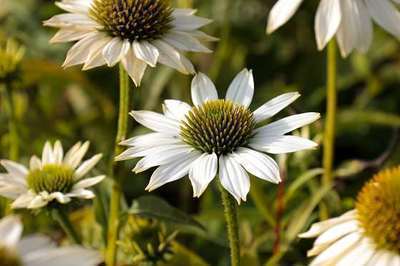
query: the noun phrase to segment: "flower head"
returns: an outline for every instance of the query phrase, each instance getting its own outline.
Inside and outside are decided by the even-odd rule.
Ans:
[[[366,52],[370,46],[373,38],[373,32],[372,21],[374,21],[385,30],[398,38],[400,37],[400,29],[398,26],[400,23],[400,13],[394,2],[399,2],[395,0],[321,0],[316,14],[315,23],[315,32],[318,49],[322,50],[331,39],[336,36],[343,57],[347,56],[355,49],[362,52]],[[267,28],[267,32],[271,33],[284,24],[293,16],[303,1],[304,0],[279,0],[271,10]]]
[[[98,176],[90,178],[83,178],[98,162],[103,155],[98,154],[87,160],[82,163],[81,162],[89,147],[89,141],[83,144],[79,143],[75,145],[64,155],[63,149],[61,144],[58,140],[54,145],[54,148],[48,141],[44,147],[41,160],[35,156],[31,157],[29,169],[18,163],[6,160],[0,161],[1,164],[8,172],[0,175],[0,195],[14,200],[12,208],[22,208],[35,209],[43,207],[51,203],[55,202],[63,204],[70,202],[72,198],[92,199],[95,195],[88,188],[102,181],[106,176]]]
[[[8,40],[0,44],[0,82],[8,82],[16,77],[21,62],[25,53],[25,47],[18,45],[13,39],[8,39]]]
[[[299,93],[289,93],[276,97],[253,112],[249,109],[254,93],[254,82],[252,72],[246,69],[239,73],[230,86],[224,99],[218,99],[217,89],[208,77],[200,73],[192,81],[192,100],[195,106],[176,100],[166,100],[164,106],[164,115],[147,111],[135,111],[131,113],[135,120],[155,132],[126,140],[122,144],[131,147],[115,159],[122,160],[143,157],[137,164],[134,171],[141,172],[154,167],[159,166],[154,172],[147,187],[149,191],[156,189],[167,183],[177,180],[188,174],[194,191],[194,197],[200,197],[217,173],[224,188],[232,194],[238,202],[245,200],[250,188],[248,172],[262,179],[275,183],[280,183],[280,178],[278,166],[274,160],[265,153],[279,154],[314,148],[318,145],[307,139],[285,134],[316,121],[319,117],[319,113],[305,113],[291,116],[263,126],[259,124],[275,115],[294,101],[299,97]]]
[[[23,228],[22,224],[19,218],[15,216],[9,216],[0,220],[0,233],[1,237],[0,242],[0,261],[2,266],[30,266],[39,265],[43,266],[66,265],[93,266],[98,265],[102,260],[99,253],[95,251],[76,246],[57,248],[50,239],[44,236],[36,235],[28,236],[21,239]]]
[[[313,225],[309,231],[299,236],[306,238],[313,237],[318,237],[314,244],[314,248],[309,252],[309,256],[317,256],[311,265],[370,265],[391,266],[400,264],[400,193],[400,167],[395,168],[383,171],[374,176],[372,180],[367,183],[359,193],[355,209],[339,217],[322,222]]]
[[[171,7],[168,0],[64,0],[56,4],[70,13],[57,15],[43,23],[47,26],[60,28],[59,32],[50,41],[54,43],[61,42],[78,41],[68,52],[64,67],[83,64],[83,71],[106,64],[111,67],[121,61],[128,73],[135,83],[139,86],[147,66],[155,67],[157,62],[171,67],[185,74],[191,74],[195,72],[192,63],[181,53],[187,51],[207,53],[211,51],[201,43],[205,41],[213,41],[217,39],[200,32],[199,28],[209,24],[211,20],[195,16],[196,11],[189,9],[176,9]]]

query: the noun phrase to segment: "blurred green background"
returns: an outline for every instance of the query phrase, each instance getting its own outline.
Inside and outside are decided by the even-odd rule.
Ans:
[[[307,264],[306,251],[311,247],[312,241],[297,240],[296,235],[320,217],[338,215],[351,208],[362,184],[378,170],[399,163],[398,129],[400,125],[400,46],[397,40],[376,27],[373,44],[366,55],[355,53],[345,60],[339,58],[339,106],[335,163],[337,174],[334,190],[320,190],[321,164],[321,149],[278,158],[286,180],[280,187],[252,179],[251,197],[240,206],[243,265],[303,265]],[[47,42],[55,30],[42,27],[42,21],[60,12],[53,1],[35,0],[0,0],[0,40],[13,38],[26,47],[26,54],[16,81],[13,85],[19,136],[21,161],[27,163],[32,154],[40,154],[44,141],[61,139],[65,148],[80,140],[91,140],[91,153],[102,152],[105,156],[96,171],[107,173],[113,150],[117,113],[118,92],[117,69],[100,68],[84,73],[77,67],[65,70],[60,67],[71,44],[51,45]],[[275,96],[290,91],[299,91],[303,96],[280,116],[298,112],[318,111],[324,119],[325,101],[325,52],[317,51],[314,37],[313,24],[317,1],[306,1],[291,21],[273,35],[266,36],[265,31],[268,11],[276,1],[269,0],[176,0],[175,6],[197,8],[200,16],[212,18],[215,22],[205,28],[206,32],[221,39],[212,46],[214,53],[189,55],[197,69],[211,76],[222,96],[234,76],[245,66],[254,70],[256,89],[252,110]],[[152,194],[162,197],[172,205],[196,218],[206,230],[183,228],[176,241],[191,251],[190,255],[202,257],[192,265],[228,265],[228,255],[223,216],[219,196],[215,188],[210,187],[202,198],[194,200],[188,178],[162,187]],[[190,78],[163,66],[147,70],[142,87],[132,89],[133,100],[130,108],[161,111],[162,99],[180,99],[190,102]],[[128,205],[134,199],[147,194],[144,190],[151,171],[136,176],[131,171],[135,162],[127,162],[119,174],[125,177],[124,187]],[[7,158],[9,138],[6,114],[1,100],[0,127],[0,158]],[[321,142],[323,129],[323,118],[311,127],[297,133]],[[131,119],[129,136],[140,134],[145,131]],[[97,189],[106,198],[107,182]],[[32,228],[46,228],[37,222]]]

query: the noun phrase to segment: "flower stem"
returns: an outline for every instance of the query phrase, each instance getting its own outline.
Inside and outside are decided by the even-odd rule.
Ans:
[[[6,110],[8,117],[9,141],[9,159],[15,161],[17,161],[19,156],[19,141],[18,137],[17,124],[15,116],[15,109],[12,91],[6,86],[8,85],[4,85],[4,102]]]
[[[115,164],[113,164],[111,176],[114,178],[114,183],[112,189],[110,203],[110,212],[108,226],[106,261],[108,266],[113,266],[116,264],[117,246],[119,231],[119,225],[120,207],[122,194],[121,183],[121,178],[115,176]],[[125,139],[127,132],[129,105],[129,78],[123,66],[121,64],[119,68],[120,97],[118,123],[118,129],[115,141],[115,149],[114,154],[117,155],[121,153],[122,149],[119,143]]]
[[[237,213],[237,206],[235,201],[223,187],[219,182],[219,188],[221,193],[222,201],[224,208],[224,212],[227,225],[228,237],[230,249],[231,259],[231,266],[240,266],[240,248],[239,233],[239,229]]]
[[[75,230],[68,216],[63,209],[59,208],[54,208],[52,211],[53,218],[57,221],[69,238],[73,243],[77,244],[81,244],[82,242],[80,237],[76,231]]]
[[[325,130],[324,137],[324,143],[323,166],[324,170],[323,183],[328,186],[333,180],[333,169],[334,153],[335,133],[336,119],[337,101],[336,78],[337,67],[336,58],[337,49],[336,45],[335,40],[331,40],[328,45],[327,58],[327,109]]]

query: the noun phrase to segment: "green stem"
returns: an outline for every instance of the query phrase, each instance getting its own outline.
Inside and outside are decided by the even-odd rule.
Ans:
[[[240,248],[239,233],[239,229],[237,213],[237,204],[233,198],[229,194],[222,186],[219,182],[219,188],[221,193],[222,201],[224,207],[224,211],[227,227],[231,258],[231,266],[240,266]]]
[[[122,193],[121,184],[121,178],[115,176],[116,168],[114,163],[111,175],[114,177],[114,183],[112,189],[110,203],[110,212],[108,226],[107,242],[106,261],[108,266],[114,266],[116,263],[117,248],[118,248],[117,244],[119,232],[119,219]],[[115,143],[115,156],[121,153],[123,148],[118,144],[126,138],[128,121],[129,103],[129,78],[123,66],[120,64],[119,71],[120,94],[118,127]]]
[[[6,86],[8,85],[4,85],[4,102],[6,110],[8,117],[9,139],[9,158],[10,160],[17,161],[19,156],[19,141],[18,137],[17,124],[15,114],[15,109],[12,91]]]
[[[326,122],[324,136],[324,143],[323,166],[324,170],[323,183],[328,186],[333,180],[333,167],[334,155],[335,135],[336,117],[337,101],[336,78],[337,67],[336,62],[336,53],[337,47],[334,39],[328,44],[327,59],[327,105]]]
[[[80,237],[76,231],[75,230],[68,216],[65,212],[65,211],[60,208],[54,208],[52,212],[53,217],[59,224],[72,242],[76,244],[81,244],[82,242]]]

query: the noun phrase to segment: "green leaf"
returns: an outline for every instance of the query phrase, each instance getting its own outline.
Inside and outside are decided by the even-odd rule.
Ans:
[[[342,126],[351,126],[355,123],[362,124],[367,124],[384,126],[395,127],[400,127],[400,116],[396,114],[388,113],[379,111],[369,110],[342,110],[338,115],[339,119],[337,120],[341,123],[345,125]]]
[[[295,194],[295,192],[308,182],[310,180],[323,174],[323,169],[319,168],[315,168],[317,169],[313,169],[309,170],[303,174],[299,177],[295,179],[291,185],[289,187],[286,194],[285,199],[286,202],[289,202]]]
[[[166,222],[171,223],[190,226],[203,230],[206,230],[202,225],[190,216],[182,211],[170,205],[169,203],[162,199],[154,196],[143,196],[133,201],[131,207],[127,210],[127,214],[137,215],[141,217],[155,219]]]

